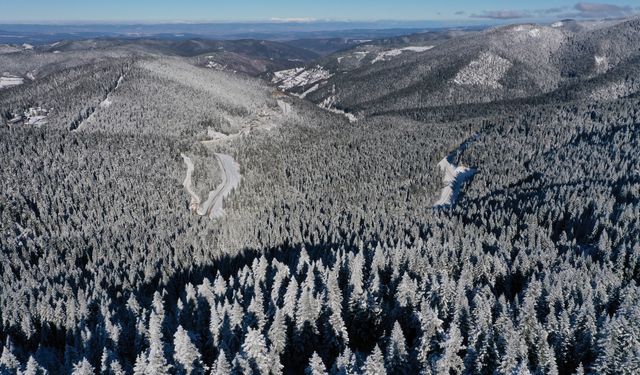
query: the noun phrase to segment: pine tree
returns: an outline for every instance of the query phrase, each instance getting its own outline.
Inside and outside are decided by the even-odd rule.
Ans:
[[[40,365],[39,365],[33,357],[34,356],[30,356],[25,367],[25,370],[20,374],[23,375],[37,375],[42,373]]]
[[[80,362],[74,365],[72,375],[94,375],[94,370],[90,363],[85,358]]]
[[[285,324],[284,315],[281,309],[276,308],[276,310],[270,327],[268,333],[268,338],[270,346],[270,351],[277,355],[281,355],[284,351],[286,347],[286,342],[287,338],[286,333],[286,328]]]
[[[359,373],[355,354],[354,354],[347,345],[344,350],[338,357],[335,362],[331,372],[334,375],[354,375]]]
[[[324,363],[318,354],[314,351],[312,357],[310,358],[308,367],[305,370],[305,374],[310,375],[328,375],[326,368]]]
[[[159,375],[168,374],[171,367],[167,362],[164,353],[164,345],[162,341],[162,331],[161,333],[162,322],[161,317],[165,314],[159,315],[154,311],[151,314],[149,321],[149,342],[150,344],[146,367],[146,373],[150,375],[153,374]]]
[[[436,362],[436,366],[438,373],[445,374],[455,373],[456,374],[462,374],[464,367],[463,359],[457,354],[464,348],[462,345],[462,337],[456,324],[455,323],[451,325],[446,336],[446,340],[442,345],[443,353],[440,359]]]
[[[396,300],[399,306],[402,307],[412,306],[416,299],[416,291],[418,290],[418,286],[416,282],[405,272],[402,277],[401,281],[397,287],[396,296]]]
[[[226,375],[231,373],[231,366],[228,361],[224,350],[220,350],[220,352],[217,359],[212,367],[211,375]]]
[[[342,309],[343,297],[338,284],[338,271],[335,270],[329,273],[327,283],[327,306],[331,311],[329,321],[331,327],[337,339],[341,340],[343,346],[348,345],[349,341],[347,328],[342,316]]]
[[[270,369],[269,359],[265,340],[263,335],[257,329],[249,328],[246,334],[242,347],[243,356],[248,360],[258,373],[263,374],[268,374]]]
[[[297,304],[296,313],[296,326],[299,331],[304,327],[305,323],[309,323],[315,332],[316,326],[316,318],[315,320],[316,313],[311,289],[307,286],[303,285],[301,294]]]
[[[353,256],[349,266],[350,276],[349,280],[350,292],[349,305],[354,312],[358,308],[362,308],[366,307],[366,298],[364,298],[364,266],[365,262],[361,251],[354,258]]]
[[[210,316],[209,329],[211,336],[211,340],[212,340],[211,344],[214,348],[218,348],[220,337],[220,328],[222,324],[222,319],[218,311],[217,306],[211,304],[210,311]]]
[[[12,353],[11,349],[11,345],[5,345],[0,356],[0,374],[15,372],[20,367],[20,363],[16,356]]]
[[[176,372],[179,374],[191,375],[192,374],[204,374],[205,370],[205,367],[201,359],[201,355],[197,348],[193,343],[187,331],[182,328],[182,326],[178,326],[176,333],[174,335],[174,357],[176,365]]]
[[[255,285],[254,289],[255,293],[247,310],[248,312],[253,314],[257,320],[257,327],[262,331],[266,323],[266,317],[264,311],[264,297],[262,289],[259,285]]]
[[[537,351],[536,356],[537,358],[538,368],[537,372],[552,375],[558,375],[558,367],[557,369],[555,354],[553,350],[549,345],[547,339],[548,335],[545,329],[540,329],[537,339],[537,343],[536,347]]]
[[[367,358],[365,362],[362,370],[363,374],[368,375],[385,375],[387,374],[382,353],[378,345],[376,345],[373,351]]]
[[[443,321],[438,318],[438,314],[430,308],[428,302],[423,300],[421,304],[421,310],[418,315],[422,334],[418,342],[416,350],[416,360],[421,374],[430,374],[432,371],[432,362],[430,356],[431,351],[436,348],[433,348],[436,336],[442,330],[441,328]]]
[[[394,324],[387,348],[386,355],[386,364],[389,372],[396,373],[408,373],[407,359],[408,353],[406,345],[406,341],[400,324],[396,321]]]
[[[295,317],[296,307],[298,299],[298,284],[295,278],[292,276],[289,282],[284,296],[284,300],[282,310],[285,315],[286,316],[293,320]]]
[[[280,357],[286,349],[287,337],[284,313],[277,307],[270,327],[268,332],[269,352],[269,359],[271,371],[272,373],[277,374],[281,373],[283,367],[280,361]]]
[[[109,366],[109,369],[108,374],[113,375],[125,375],[125,372],[120,363],[116,360],[112,360]]]
[[[136,375],[143,375],[147,374],[147,364],[146,357],[143,352],[137,356],[133,369],[133,374]]]

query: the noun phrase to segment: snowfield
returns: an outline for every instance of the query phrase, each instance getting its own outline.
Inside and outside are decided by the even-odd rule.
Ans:
[[[475,174],[475,170],[464,166],[457,166],[451,163],[448,156],[439,162],[438,165],[443,173],[443,181],[445,185],[442,189],[440,197],[434,204],[434,207],[449,206],[455,203],[460,190],[461,185]]]
[[[460,166],[454,164],[454,160],[473,142],[480,136],[478,134],[474,134],[466,140],[447,156],[438,163],[438,166],[443,174],[443,180],[444,186],[441,191],[440,196],[437,201],[433,204],[434,208],[454,205],[457,199],[462,185],[474,176],[477,171],[475,169],[460,165]]]
[[[318,90],[320,86],[319,84],[316,84],[301,94],[297,96],[300,98],[303,99],[309,94],[313,92]]]
[[[17,113],[12,114],[13,118],[9,119],[9,124],[20,124],[37,126],[38,127],[47,124],[47,118],[50,110],[40,107],[31,107],[25,111],[21,114]]]
[[[373,64],[380,61],[385,61],[389,58],[401,55],[404,52],[424,52],[430,50],[435,46],[410,46],[398,49],[394,49],[378,53],[376,57],[370,62]]]
[[[334,105],[338,98],[334,95],[331,95],[321,102],[318,106],[330,112],[342,115],[346,117],[349,121],[349,122],[353,123],[357,122],[357,118],[354,114],[345,112],[345,111],[335,108]],[[333,90],[335,93],[335,86]]]
[[[295,87],[301,87],[313,84],[330,78],[334,75],[319,65],[311,69],[297,68],[275,72],[272,79],[272,83],[278,84],[278,88],[282,90],[288,90]]]
[[[497,55],[487,52],[483,52],[478,58],[470,63],[456,74],[453,82],[458,85],[470,85],[487,86],[491,88],[498,89],[502,87],[499,82],[505,75],[512,65],[511,62]]]
[[[609,70],[609,64],[608,60],[606,56],[600,56],[596,55],[595,57],[594,55],[595,65],[597,73],[603,73]]]
[[[0,89],[20,85],[24,83],[24,79],[20,77],[11,76],[7,75],[3,75],[5,76],[0,77]]]

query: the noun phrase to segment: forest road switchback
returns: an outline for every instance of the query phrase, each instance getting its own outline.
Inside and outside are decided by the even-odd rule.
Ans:
[[[209,192],[207,200],[201,204],[201,199],[193,187],[193,182],[192,178],[194,170],[194,164],[191,158],[182,153],[181,155],[187,167],[187,173],[183,185],[185,189],[191,197],[190,209],[201,216],[207,215],[212,219],[219,218],[224,215],[223,204],[223,199],[233,191],[239,184],[241,180],[240,169],[239,164],[234,160],[232,156],[226,154],[214,153],[222,174],[222,182],[213,190]]]

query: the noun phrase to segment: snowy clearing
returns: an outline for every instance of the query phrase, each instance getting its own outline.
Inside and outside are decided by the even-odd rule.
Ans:
[[[218,70],[222,71],[227,70],[227,65],[223,65],[213,60],[214,56],[207,56],[208,61],[206,65],[206,67],[211,69]]]
[[[288,103],[282,100],[277,100],[277,103],[282,112],[282,114],[286,116],[286,115],[290,114],[292,110],[291,107],[290,103]]]
[[[462,153],[468,146],[471,143],[477,139],[478,135],[476,134],[469,138],[464,142],[455,150],[437,164],[443,174],[443,180],[444,186],[441,191],[440,196],[437,201],[433,204],[433,207],[437,207],[450,206],[455,204],[461,188],[463,184],[473,177],[477,171],[475,169],[460,165],[460,166],[454,164],[454,161],[460,153]]]
[[[103,108],[109,107],[112,103],[111,99],[110,98],[113,92],[118,89],[125,77],[121,75],[118,80],[115,87],[110,91],[108,93],[103,101],[101,102],[100,107]]]
[[[446,206],[454,204],[458,196],[461,185],[475,174],[475,170],[464,166],[457,166],[451,163],[447,157],[439,161],[438,165],[443,173],[443,181],[446,185],[442,188],[440,198],[434,203],[434,207]]]
[[[0,54],[14,53],[15,52],[21,51],[21,49],[17,47],[11,45],[5,44],[0,44]]]
[[[596,68],[597,73],[602,73],[606,72],[609,68],[609,64],[608,60],[606,56],[600,56],[596,55],[594,57]]]
[[[368,51],[358,51],[353,53],[353,55],[359,60],[361,60],[366,57],[369,53]]]
[[[377,55],[371,62],[373,64],[380,61],[387,61],[388,58],[398,56],[405,52],[414,52],[416,53],[421,52],[425,52],[435,47],[433,46],[411,46],[407,47],[380,52]]]
[[[319,65],[314,68],[309,69],[297,68],[275,72],[273,77],[272,82],[278,84],[278,89],[287,90],[296,87],[300,87],[316,83],[320,81],[329,79],[334,75]]]
[[[26,43],[25,43],[21,46],[26,50],[33,50],[34,46],[30,44]]]
[[[7,124],[11,126],[22,124],[25,125],[41,126],[47,124],[47,118],[50,111],[46,109],[41,107],[31,107],[22,113],[16,113],[12,114],[12,118],[8,120]]]
[[[345,112],[346,111],[335,108],[334,105],[337,100],[336,96],[332,95],[327,98],[317,105],[321,108],[333,113],[339,114],[345,116],[349,121],[349,122],[353,123],[357,122],[357,118],[354,114]],[[333,90],[335,93],[335,86]]]
[[[0,78],[0,89],[11,87],[23,84],[24,83],[24,79],[20,77],[10,76],[6,75],[1,77]]]
[[[296,96],[300,97],[299,98],[303,99],[309,94],[315,91],[317,91],[320,86],[318,85],[320,84],[316,84],[301,94]]]
[[[502,87],[499,82],[505,75],[512,65],[510,61],[492,53],[483,52],[480,56],[458,72],[453,81],[456,85],[476,85],[487,86],[491,88],[498,89]]]

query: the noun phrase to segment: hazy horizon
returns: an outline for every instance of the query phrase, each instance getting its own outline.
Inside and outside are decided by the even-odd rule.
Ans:
[[[636,2],[628,0],[613,0],[605,2],[578,2],[570,0],[541,0],[533,7],[502,0],[486,0],[482,1],[462,0],[444,3],[425,3],[414,0],[401,0],[391,3],[378,0],[370,1],[357,0],[347,3],[336,0],[329,0],[319,4],[302,3],[286,0],[264,3],[254,0],[245,0],[240,2],[215,4],[197,0],[189,1],[179,4],[166,0],[155,1],[147,0],[126,3],[116,2],[107,3],[90,0],[79,4],[71,0],[58,1],[54,4],[43,0],[26,0],[19,3],[6,4],[0,19],[0,24],[49,23],[116,23],[120,24],[141,23],[195,23],[284,22],[368,22],[391,21],[403,22],[428,21],[440,21],[461,22],[465,21],[550,20],[565,18],[616,18],[637,15],[640,9]]]

